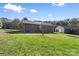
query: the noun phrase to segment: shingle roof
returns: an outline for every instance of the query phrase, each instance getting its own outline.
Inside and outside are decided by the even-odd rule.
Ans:
[[[72,28],[70,29],[77,28],[78,30],[79,26],[61,26],[67,29]]]
[[[41,25],[39,24],[46,25],[53,25],[49,23],[46,23],[39,22],[27,21],[22,21],[22,23],[32,24],[36,24]]]

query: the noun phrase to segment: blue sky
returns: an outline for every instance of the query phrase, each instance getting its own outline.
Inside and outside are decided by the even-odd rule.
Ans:
[[[26,17],[30,20],[49,20],[47,21],[51,20],[50,21],[58,20],[62,20],[66,18],[75,18],[73,17],[79,18],[79,4],[75,3],[69,3],[71,4],[65,3],[66,4],[62,3],[58,4],[60,3],[57,4],[53,3],[0,3],[0,17],[5,17],[13,19],[16,18],[20,18],[20,19],[24,17]]]

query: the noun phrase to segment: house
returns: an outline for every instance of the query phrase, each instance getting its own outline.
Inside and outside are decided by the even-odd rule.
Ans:
[[[59,32],[64,33],[65,32],[65,28],[61,26],[57,26],[55,29],[56,32]]]
[[[41,33],[43,31],[45,33],[50,33],[54,32],[54,29],[52,24],[39,22],[27,21],[22,21],[21,26],[21,30],[22,32],[33,33]]]
[[[79,26],[57,26],[55,29],[56,32],[66,33],[73,34],[79,34]]]

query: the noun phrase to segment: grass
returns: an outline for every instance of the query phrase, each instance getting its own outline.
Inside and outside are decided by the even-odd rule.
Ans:
[[[22,34],[0,34],[0,55],[5,56],[79,56],[79,37],[78,39],[79,36],[76,35],[64,34],[57,33],[53,34],[46,34],[43,36],[40,34],[24,34],[20,33]],[[78,38],[75,38],[76,37]]]

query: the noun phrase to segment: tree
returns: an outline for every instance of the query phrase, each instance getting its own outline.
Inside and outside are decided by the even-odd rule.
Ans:
[[[12,25],[13,29],[20,29],[20,20],[17,18],[12,21]]]
[[[27,21],[29,19],[25,17],[21,20],[23,21]]]
[[[73,18],[71,19],[67,18],[69,19],[59,20],[61,21],[57,21],[55,22],[54,20],[53,24],[58,25],[60,25],[63,26],[61,25],[66,26],[78,26],[79,24],[79,18]]]
[[[77,23],[78,19],[76,18],[72,18],[71,21],[72,26],[73,25],[77,25]]]
[[[5,24],[8,22],[10,22],[10,19],[3,17],[1,19],[0,17],[1,22],[2,26],[1,24],[2,28],[4,28],[7,26]]]
[[[44,35],[44,31],[42,21],[40,25],[40,29],[41,31],[43,37]]]

